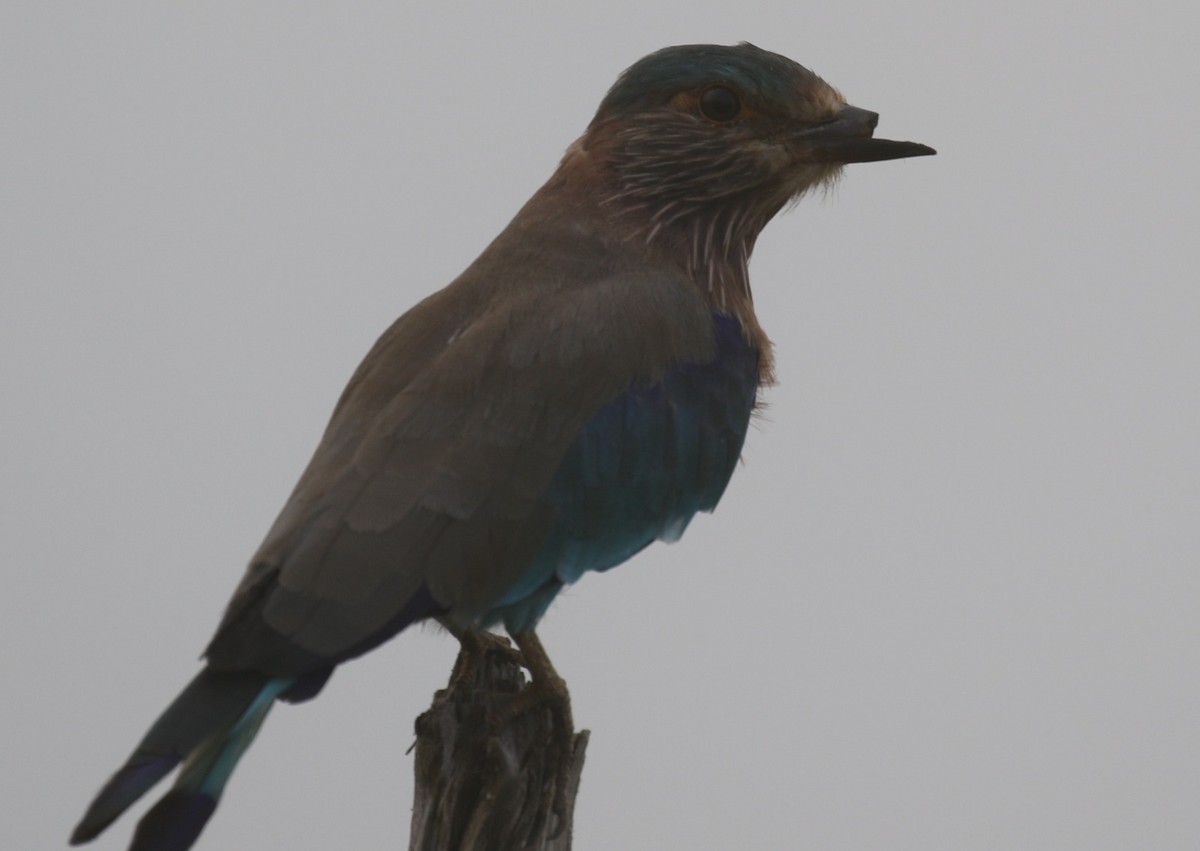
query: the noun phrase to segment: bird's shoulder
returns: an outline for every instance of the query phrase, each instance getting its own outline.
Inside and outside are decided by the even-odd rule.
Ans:
[[[421,430],[419,410],[436,398],[439,418],[457,411],[463,417],[497,412],[485,400],[501,395],[533,406],[546,396],[576,405],[598,404],[632,382],[653,383],[676,362],[706,362],[715,352],[711,307],[693,282],[678,268],[655,262],[653,256],[632,246],[600,238],[578,223],[565,222],[553,227],[545,224],[536,235],[523,231],[502,234],[463,275],[404,314],[383,334],[357,370],[337,406],[330,427],[354,429],[372,421],[384,428],[401,418],[417,431]]]

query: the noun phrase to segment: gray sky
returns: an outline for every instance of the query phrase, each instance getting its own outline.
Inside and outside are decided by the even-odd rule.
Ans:
[[[761,239],[751,268],[761,320],[777,344],[779,384],[717,514],[698,518],[680,544],[654,547],[617,571],[587,578],[553,606],[540,632],[572,690],[576,721],[594,731],[577,812],[577,849],[1194,849],[1200,835],[1200,521],[1200,325],[1195,13],[1190,4],[620,2],[502,6],[350,3],[69,4],[8,0],[0,13],[0,330],[3,703],[0,848],[60,847],[89,798],[192,672],[232,587],[301,470],[350,371],[394,316],[462,271],[552,170],[619,71],[649,51],[671,43],[751,41],[813,67],[857,105],[881,112],[880,135],[933,144],[939,157],[851,167],[837,189],[775,220]],[[319,701],[275,711],[233,781],[199,848],[395,849],[407,846],[413,719],[448,675],[455,642],[417,630],[339,671]],[[142,805],[93,846],[123,849]]]

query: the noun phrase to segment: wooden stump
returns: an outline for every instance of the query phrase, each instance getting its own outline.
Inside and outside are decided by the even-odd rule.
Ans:
[[[514,851],[520,849],[567,851],[571,848],[573,807],[579,786],[589,734],[586,730],[576,734],[571,726],[569,703],[537,700],[520,665],[518,654],[504,639],[490,636],[488,641],[460,653],[448,688],[437,692],[430,708],[416,719],[415,790],[409,851]]]

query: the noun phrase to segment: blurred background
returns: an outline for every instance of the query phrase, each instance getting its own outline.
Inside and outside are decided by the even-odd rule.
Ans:
[[[594,731],[576,814],[576,849],[1195,849],[1200,783],[1200,521],[1199,293],[1195,8],[1189,4],[1015,2],[996,7],[948,2],[489,4],[259,2],[89,4],[9,0],[0,11],[0,522],[3,546],[0,848],[60,848],[90,797],[191,674],[233,587],[304,465],[350,372],[391,319],[462,271],[551,172],[622,68],[665,44],[750,41],[814,68],[857,105],[881,112],[879,135],[934,145],[938,157],[850,167],[834,192],[811,198],[767,227],[751,267],[760,318],[777,345],[779,379],[719,511],[697,519],[681,544],[654,547],[611,574],[587,577],[553,606],[540,633],[572,690],[576,722]],[[318,702],[276,710],[238,772],[198,848],[407,848],[413,720],[450,673],[455,641],[416,630],[338,672]],[[122,850],[143,804],[91,847]]]

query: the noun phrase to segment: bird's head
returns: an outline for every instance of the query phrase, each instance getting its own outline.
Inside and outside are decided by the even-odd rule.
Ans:
[[[921,144],[872,138],[878,115],[846,104],[839,92],[809,70],[782,56],[745,43],[735,46],[695,45],[663,48],[626,69],[608,93],[576,150],[605,173],[609,200],[646,216],[648,238],[681,224],[689,233],[700,223],[723,236],[727,246],[754,237],[774,214],[792,199],[834,178],[845,164],[934,154],[934,150]]]

